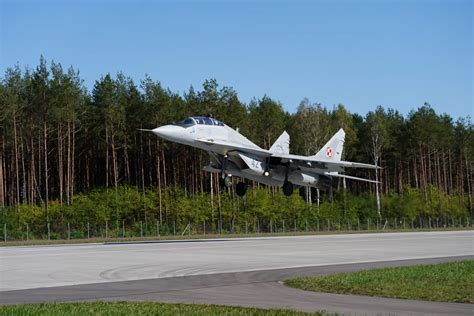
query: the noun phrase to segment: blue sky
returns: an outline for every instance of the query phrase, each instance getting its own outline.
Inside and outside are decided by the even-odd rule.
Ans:
[[[221,86],[232,86],[244,102],[267,95],[282,102],[286,110],[294,112],[304,97],[329,107],[342,102],[351,112],[365,114],[379,105],[395,108],[404,114],[428,101],[438,113],[446,112],[454,117],[474,115],[473,90],[473,1],[448,0],[322,1],[125,1],[88,0],[50,1],[0,0],[1,38],[0,72],[17,63],[35,67],[42,53],[48,61],[53,60],[79,69],[88,90],[102,74],[122,71],[137,82],[147,74],[173,91],[183,93],[192,85],[199,90],[205,79],[216,78]]]

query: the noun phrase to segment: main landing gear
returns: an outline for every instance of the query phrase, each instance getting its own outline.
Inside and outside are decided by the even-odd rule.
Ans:
[[[232,186],[232,180],[231,176],[224,176],[220,178],[220,183],[222,187],[229,188]]]
[[[232,175],[225,175],[225,173],[227,162],[228,156],[226,153],[222,162],[221,179],[220,179],[222,187],[228,188],[232,187],[233,183],[231,176]],[[245,195],[247,190],[247,184],[243,182],[240,182],[236,184],[235,191],[237,195],[241,197]]]
[[[291,182],[287,181],[285,181],[282,188],[283,188],[283,192],[285,195],[286,196],[291,196],[293,192],[294,188],[293,184]]]
[[[235,187],[235,191],[238,196],[242,197],[246,194],[247,188],[247,184],[243,182],[238,182]],[[224,176],[226,177],[221,177],[220,182],[221,182],[221,186],[225,188],[229,188],[233,185],[231,176]]]
[[[238,182],[236,186],[236,194],[241,197],[242,197],[246,194],[247,188],[247,184],[243,182]]]
[[[292,183],[288,181],[289,167],[289,165],[286,166],[285,174],[285,178],[282,189],[285,196],[291,196],[293,193],[294,187]]]

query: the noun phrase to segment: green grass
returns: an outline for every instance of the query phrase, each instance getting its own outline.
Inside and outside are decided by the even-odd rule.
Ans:
[[[456,262],[431,265],[423,265],[407,267],[387,268],[347,273],[341,273],[318,277],[299,277],[285,282],[286,285],[306,290],[331,293],[362,295],[434,301],[449,302],[474,303],[474,261]]]
[[[95,302],[93,303],[67,303],[35,304],[0,306],[0,315],[84,315],[161,315],[159,316],[190,315],[204,316],[211,315],[225,315],[230,316],[237,315],[241,316],[250,315],[294,316],[305,315],[325,315],[321,313],[307,313],[288,310],[278,310],[219,306],[209,305],[176,304],[131,302]]]

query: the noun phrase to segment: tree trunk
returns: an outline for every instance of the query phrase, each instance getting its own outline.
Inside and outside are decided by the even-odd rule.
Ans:
[[[115,189],[116,191],[118,187],[119,175],[118,177],[118,172],[117,157],[115,143],[115,134],[113,130],[111,133],[111,144],[113,165],[114,183]]]
[[[442,158],[443,164],[442,163],[443,169],[443,185],[444,191],[446,195],[449,193],[448,182],[447,175],[446,160],[447,160],[445,152],[443,150],[442,154]]]
[[[148,137],[148,154],[149,160],[151,163],[153,157],[152,152],[151,139],[152,138]],[[149,181],[148,185],[151,186],[153,182],[151,168],[151,166],[149,166],[148,171],[147,173],[149,177],[148,181]]]
[[[48,161],[47,132],[47,124],[45,120],[44,123],[43,129],[44,151],[44,170],[45,177],[44,181],[45,187],[45,204],[46,218],[48,224],[49,222],[49,186],[48,181],[49,183],[48,165]]]
[[[31,165],[30,169],[31,179],[31,186],[30,191],[31,189],[30,195],[31,193],[30,199],[30,203],[36,203],[36,186],[37,188],[36,173],[35,167],[36,165],[35,160],[35,156],[34,143],[33,136],[30,137],[31,147],[31,158],[30,163]]]
[[[106,153],[105,151],[106,159],[106,188],[108,188],[109,182],[109,147],[108,138],[109,140],[108,133],[108,126],[106,123]]]
[[[124,151],[125,169],[125,177],[126,181],[129,181],[130,175],[129,157],[128,150],[128,137],[125,137],[124,146]]]
[[[70,192],[70,201],[71,205],[73,203],[75,188],[75,152],[76,140],[75,136],[76,132],[75,127],[75,122],[72,122],[72,147],[71,151],[70,168],[70,186],[69,184]]]
[[[442,191],[441,180],[440,165],[439,154],[439,150],[436,150],[435,154],[436,164],[436,176],[437,180],[438,196],[438,213],[441,217],[442,208],[441,201],[441,195]]]
[[[413,172],[415,179],[415,184],[417,189],[421,188],[420,187],[419,184],[418,177],[417,162],[415,154],[414,153],[413,168]]]
[[[204,191],[203,174],[203,172],[201,168],[199,168],[199,177],[200,185],[200,189],[201,195]],[[202,166],[202,162],[203,156],[200,150],[199,153],[199,165]]]
[[[379,184],[379,175],[378,177],[379,171],[377,167],[378,165],[378,156],[375,156],[374,162],[376,167],[375,172],[376,183],[375,184],[376,195],[377,211],[378,217],[381,218],[381,205],[380,201]]]
[[[211,215],[211,223],[214,223],[214,188],[213,183],[214,173],[210,173],[210,197]]]
[[[423,153],[421,145],[420,146],[420,158],[421,162],[422,176],[421,175],[422,181],[422,186],[424,191],[425,201],[426,202],[428,198],[427,195],[427,181],[424,159]]]
[[[4,175],[4,162],[3,164],[4,158],[3,160],[4,152],[4,137],[3,130],[1,131],[0,142],[0,205],[2,208],[5,207],[5,194]]]
[[[161,183],[161,173],[160,154],[159,150],[160,148],[159,144],[159,140],[160,139],[156,138],[156,158],[157,184],[158,188],[159,208],[159,219],[160,225],[161,225],[163,221],[162,212],[162,202]]]
[[[27,189],[26,173],[25,160],[25,154],[23,137],[21,135],[20,138],[20,147],[21,151],[20,156],[21,154],[22,170],[22,192],[21,197],[22,203],[28,202],[27,201],[27,193],[26,195]]]
[[[140,184],[143,191],[144,189],[145,183],[144,176],[145,178],[144,171],[144,160],[143,145],[142,132],[140,135],[140,143],[141,151],[140,149],[141,156],[140,160],[141,178],[141,182]]]
[[[163,187],[166,189],[167,189],[167,181],[166,166],[166,162],[163,148],[162,148],[163,146],[160,147],[161,151],[162,160],[163,170],[163,177],[162,175],[163,183]],[[167,210],[168,212],[167,204],[165,204],[165,207],[164,212],[165,212],[164,216],[166,219],[167,215]],[[168,195],[167,191],[165,191],[165,198],[169,197],[168,196],[167,193]]]
[[[58,171],[59,187],[60,203],[62,206],[63,200],[64,181],[63,162],[63,157],[62,130],[61,125],[59,122],[58,127],[57,133],[58,151],[57,149],[58,157]]]
[[[13,116],[13,124],[14,144],[14,149],[15,159],[14,157],[15,165],[15,178],[16,196],[16,200],[15,202],[16,204],[20,203],[20,189],[19,170],[19,166],[18,159],[19,161],[18,152],[17,132],[16,119],[16,113],[14,113]]]
[[[162,156],[163,168],[163,178],[164,184],[163,182],[165,189],[167,186],[167,176],[166,161],[164,153],[164,151],[162,148],[161,152]]]
[[[71,175],[72,177],[71,170],[71,124],[69,120],[68,119],[67,126],[67,160],[66,181],[66,201],[67,205],[71,205]]]
[[[466,173],[466,177],[468,189],[468,202],[469,212],[471,216],[471,219],[474,215],[473,213],[472,196],[472,184],[471,180],[472,174],[472,170],[471,170],[469,165],[468,160],[467,150],[465,150],[465,159]]]
[[[461,147],[459,154],[459,170],[457,175],[458,177],[458,195],[459,193],[462,199],[464,198],[464,166],[462,157],[463,155],[463,150]]]
[[[85,163],[86,167],[85,176],[85,186],[88,190],[90,187],[90,155],[88,151],[86,154]]]
[[[318,211],[318,215],[319,217],[319,213],[320,199],[320,191],[317,187],[316,191],[317,193],[317,203]]]
[[[217,186],[218,202],[218,232],[221,233],[222,233],[222,211],[221,194],[220,181],[218,181],[216,182]]]
[[[42,202],[43,198],[41,184],[43,180],[42,177],[43,175],[42,164],[44,160],[44,158],[42,156],[42,145],[41,147],[42,141],[42,134],[39,126],[38,141],[38,173],[37,171],[38,179],[37,183],[38,187],[39,198]]]
[[[453,181],[452,177],[453,175],[452,164],[451,155],[451,151],[449,148],[448,153],[449,171],[449,187],[450,193],[452,192],[454,188],[453,187]]]
[[[397,163],[399,164],[398,181],[398,192],[400,195],[403,191],[403,162],[401,160]]]

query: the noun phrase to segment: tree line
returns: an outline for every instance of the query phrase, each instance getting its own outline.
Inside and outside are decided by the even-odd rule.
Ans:
[[[172,91],[146,75],[138,84],[121,72],[114,76],[107,74],[96,80],[91,92],[86,89],[78,71],[72,67],[65,70],[59,62],[48,63],[42,56],[36,68],[22,68],[18,65],[8,68],[0,82],[0,206],[4,211],[35,206],[44,210],[44,219],[49,222],[51,204],[62,210],[81,201],[77,199],[89,192],[120,192],[124,187],[131,188],[146,195],[153,191],[156,196],[156,216],[160,222],[166,222],[170,215],[169,201],[176,195],[192,199],[209,193],[209,211],[220,207],[225,196],[233,196],[232,189],[222,191],[217,176],[203,172],[202,168],[208,161],[207,154],[200,150],[163,141],[150,133],[144,133],[136,130],[152,128],[190,116],[210,114],[234,128],[263,148],[269,148],[284,129],[291,135],[290,149],[294,154],[313,155],[341,126],[347,132],[343,156],[345,160],[373,163],[382,168],[377,173],[360,170],[347,170],[350,174],[380,180],[380,186],[352,181],[335,181],[335,190],[356,197],[368,197],[375,202],[367,206],[380,217],[391,210],[389,203],[396,197],[402,199],[416,192],[421,198],[419,212],[433,212],[439,216],[449,213],[452,207],[460,208],[468,216],[474,216],[472,199],[474,143],[473,125],[469,117],[454,119],[448,114],[438,114],[427,102],[405,116],[395,109],[379,106],[364,115],[352,113],[341,103],[330,108],[303,98],[295,113],[286,112],[280,102],[266,95],[246,103],[242,102],[233,88],[220,86],[215,79],[206,80],[199,91],[191,87],[182,94]],[[267,194],[274,197],[279,195],[277,188],[264,188]],[[252,187],[259,193],[260,185],[254,183]]]

